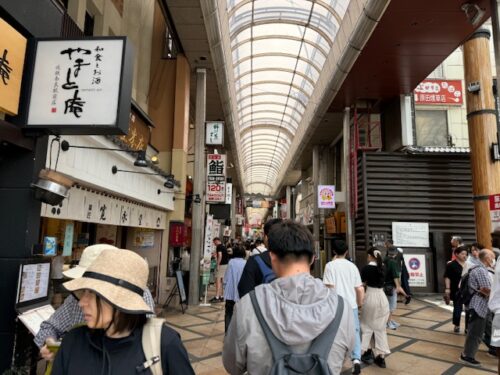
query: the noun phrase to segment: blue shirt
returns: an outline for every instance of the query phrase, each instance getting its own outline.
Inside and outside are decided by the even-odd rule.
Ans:
[[[240,299],[238,291],[238,285],[246,263],[246,260],[242,258],[234,258],[229,261],[227,269],[224,276],[224,299],[227,300],[237,301]]]

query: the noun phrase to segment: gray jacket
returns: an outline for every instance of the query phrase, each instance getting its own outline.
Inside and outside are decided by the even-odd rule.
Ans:
[[[306,353],[313,340],[333,321],[337,305],[338,297],[335,291],[325,286],[322,281],[313,277],[307,273],[302,273],[295,276],[280,278],[269,284],[263,284],[256,287],[255,292],[262,313],[274,335],[281,341],[290,346],[295,353]],[[256,316],[251,302],[250,295],[245,295],[237,304],[224,342],[223,357],[223,363],[226,370],[232,375],[246,373],[253,375],[268,374],[273,364],[271,352]],[[328,361],[332,374],[340,374],[345,356],[353,350],[355,333],[352,308],[346,302],[340,326],[331,349]]]

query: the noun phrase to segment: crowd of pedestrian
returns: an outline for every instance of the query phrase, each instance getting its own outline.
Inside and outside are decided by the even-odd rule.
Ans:
[[[344,240],[332,240],[332,260],[326,264],[322,279],[313,277],[310,272],[315,259],[314,242],[308,228],[294,222],[272,219],[264,225],[263,238],[253,241],[230,240],[224,245],[218,237],[214,239],[214,253],[216,294],[211,302],[225,302],[225,334],[223,353],[223,365],[230,374],[312,373],[340,374],[345,358],[351,358],[352,374],[361,374],[362,363],[386,367],[385,358],[390,352],[386,330],[400,327],[393,317],[400,295],[404,304],[411,303],[411,292],[402,249],[387,240],[384,248],[369,247],[366,256],[366,265],[360,269],[349,259],[349,250]],[[149,371],[154,374],[194,374],[179,334],[164,324],[165,320],[156,318],[154,302],[147,287],[148,265],[137,253],[107,245],[94,245],[86,248],[77,266],[63,273],[70,280],[61,285],[71,294],[49,319],[43,323],[35,339],[42,356],[53,364],[52,374],[84,373],[123,374]],[[457,235],[452,238],[453,258],[446,264],[444,301],[453,304],[453,332],[460,333],[462,311],[466,311],[465,326],[466,341],[459,360],[467,365],[480,366],[475,357],[482,340],[487,346],[491,355],[500,356],[500,275],[495,252],[476,243],[468,247]],[[494,235],[494,245],[500,242],[500,234]]]

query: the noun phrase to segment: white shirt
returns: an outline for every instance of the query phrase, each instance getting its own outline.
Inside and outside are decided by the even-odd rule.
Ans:
[[[259,246],[252,250],[252,255],[256,255],[261,254],[267,251],[266,247],[263,245],[259,245]]]
[[[184,271],[189,271],[190,269],[190,255],[188,251],[186,250],[182,253],[181,260],[181,270]]]
[[[500,262],[498,261],[497,260],[495,270],[494,281],[493,281],[488,305],[489,309],[496,314],[500,312]]]
[[[358,307],[356,299],[356,295],[355,288],[362,286],[362,282],[358,268],[353,263],[346,259],[337,259],[327,263],[323,277],[323,281],[325,285],[333,285],[338,294],[346,300],[354,310]]]

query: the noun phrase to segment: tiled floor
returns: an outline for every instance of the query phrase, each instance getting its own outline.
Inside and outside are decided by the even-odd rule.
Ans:
[[[409,305],[398,304],[396,320],[402,325],[397,331],[389,331],[389,342],[392,352],[386,359],[387,369],[381,369],[374,365],[363,367],[362,374],[424,374],[428,375],[441,374],[479,375],[496,373],[497,365],[496,359],[487,355],[483,345],[476,358],[482,363],[482,367],[478,369],[473,369],[460,364],[457,360],[462,349],[465,338],[464,334],[456,334],[452,333],[451,313],[428,302],[415,300]],[[180,333],[183,341],[189,353],[195,372],[200,375],[212,375],[227,374],[222,366],[221,353],[224,336],[224,303],[218,303],[208,307],[189,307],[185,314],[181,314],[180,310],[170,309],[164,313],[169,324]],[[350,368],[346,367],[343,374],[350,374]]]

